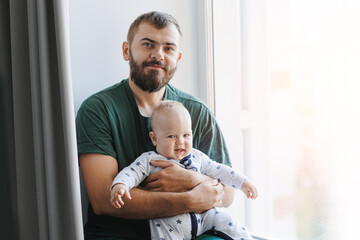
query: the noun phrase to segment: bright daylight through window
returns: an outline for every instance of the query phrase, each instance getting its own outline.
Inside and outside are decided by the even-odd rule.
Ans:
[[[217,59],[216,53],[229,51],[233,53],[232,61],[237,58],[238,53],[241,57],[241,64],[235,72],[241,69],[240,78],[228,80],[237,74],[231,72],[225,77],[217,75],[216,84],[217,114],[230,147],[236,142],[242,144],[237,150],[244,148],[243,164],[247,174],[259,186],[259,199],[245,205],[247,223],[254,232],[285,240],[313,240],[356,239],[358,224],[360,194],[356,183],[360,183],[360,124],[360,43],[360,2],[353,0],[313,1],[279,0],[244,1],[234,7],[239,7],[239,23],[241,35],[241,50],[237,53],[233,45],[221,45],[221,51],[216,41],[222,37],[215,36],[215,71],[228,63]],[[232,81],[241,81],[242,89],[237,90],[243,94],[240,112],[247,122],[243,127],[243,141],[229,126],[241,125],[243,119],[229,119],[236,115],[233,108],[237,103],[230,103],[231,99],[228,95],[235,90],[223,91],[219,85],[235,86]],[[222,13],[214,7],[215,26],[226,26],[231,9]],[[263,152],[264,160],[257,156],[258,152]]]

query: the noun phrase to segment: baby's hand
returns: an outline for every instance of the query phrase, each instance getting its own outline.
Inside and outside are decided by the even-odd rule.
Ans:
[[[131,197],[126,185],[122,184],[123,183],[119,183],[115,185],[114,185],[111,191],[111,196],[110,203],[116,208],[122,208],[120,207],[124,205],[124,203],[121,197],[125,195],[128,199],[131,199]]]
[[[241,188],[241,189],[245,194],[248,197],[246,198],[256,199],[258,195],[257,189],[254,186],[250,181],[246,180],[243,184]]]

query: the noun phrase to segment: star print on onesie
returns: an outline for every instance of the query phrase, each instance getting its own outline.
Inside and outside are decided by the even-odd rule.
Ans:
[[[201,214],[189,213],[191,214],[183,214],[167,218],[150,219],[149,222],[151,233],[151,238],[155,240],[163,239],[170,240],[187,240],[194,239],[195,237],[205,233],[212,235],[218,236],[224,239],[249,240],[253,239],[246,229],[241,227],[238,222],[234,219],[226,212],[217,208],[213,208]],[[120,171],[114,180],[112,186],[117,183],[123,183],[130,189],[137,186],[149,175],[163,169],[159,167],[155,167],[151,165],[151,160],[163,160],[170,161],[186,169],[195,171],[213,178],[225,185],[240,189],[246,177],[238,173],[228,166],[212,161],[209,157],[198,150],[192,149],[191,153],[179,161],[166,158],[153,151],[147,152],[139,156],[132,164]]]

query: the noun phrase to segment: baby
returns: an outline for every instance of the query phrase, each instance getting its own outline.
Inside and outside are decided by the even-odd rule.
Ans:
[[[172,161],[181,166],[187,169],[192,170],[216,179],[223,184],[243,191],[248,198],[255,199],[258,194],[256,188],[248,181],[246,177],[236,172],[231,168],[223,164],[210,160],[208,156],[198,150],[192,148],[192,141],[191,118],[189,113],[185,107],[179,102],[166,100],[162,102],[154,109],[151,120],[151,124],[152,130],[149,134],[157,152],[152,151],[143,153],[132,164],[120,171],[114,180],[111,189],[111,203],[114,207],[119,208],[124,204],[122,197],[124,196],[131,200],[129,190],[137,186],[150,174],[161,170],[161,168],[155,167],[150,164],[150,160],[165,160]],[[192,239],[199,235],[205,233],[218,236],[227,239],[249,240],[253,239],[244,227],[241,227],[228,213],[216,208],[212,208],[203,213],[199,214],[194,213],[184,214],[166,218],[154,219],[149,220],[152,239]]]

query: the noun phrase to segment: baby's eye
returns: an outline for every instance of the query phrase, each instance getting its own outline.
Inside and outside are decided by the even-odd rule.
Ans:
[[[184,134],[184,137],[188,138],[186,137],[191,137],[191,134]]]
[[[168,138],[175,138],[175,135],[169,135]]]

